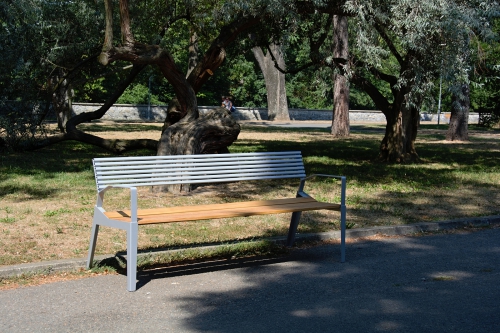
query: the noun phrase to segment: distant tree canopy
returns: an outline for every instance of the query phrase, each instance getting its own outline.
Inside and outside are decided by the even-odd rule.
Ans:
[[[51,2],[39,0],[21,0],[17,1],[5,1],[0,4],[0,38],[1,42],[0,53],[2,60],[0,64],[0,135],[8,141],[8,147],[29,145],[37,140],[36,135],[42,128],[43,121],[55,97],[61,92],[67,100],[71,92],[69,81],[74,85],[85,80],[87,76],[96,75],[98,65],[95,60],[100,44],[99,32],[102,26],[97,4],[93,1],[65,1]],[[53,107],[64,105],[55,103]]]
[[[484,113],[483,125],[488,126],[494,125],[500,123],[500,43],[499,39],[487,42],[482,41],[478,38],[473,38],[471,43],[473,46],[471,48],[475,66],[473,75],[471,79],[471,107],[474,111]],[[500,32],[500,19],[495,19],[493,28],[497,36]]]
[[[265,87],[262,74],[250,50],[256,45],[264,47],[279,42],[285,59],[288,103],[290,107],[332,108],[332,76],[334,72],[347,76],[351,87],[350,108],[380,108],[388,120],[386,136],[381,145],[382,160],[399,162],[419,159],[414,147],[419,113],[426,104],[430,110],[437,96],[435,87],[441,74],[448,89],[454,89],[452,82],[473,82],[472,103],[475,110],[494,108],[498,72],[497,45],[491,42],[496,38],[497,25],[491,25],[498,13],[498,1],[423,0],[416,3],[403,0],[346,0],[168,1],[129,1],[93,0],[48,2],[41,0],[4,1],[0,6],[1,37],[4,42],[0,51],[3,61],[0,65],[0,102],[5,106],[6,101],[24,101],[30,110],[17,115],[37,115],[35,123],[44,117],[50,103],[58,114],[61,134],[47,142],[74,139],[99,145],[116,152],[139,147],[154,147],[157,143],[143,142],[138,145],[120,144],[116,146],[77,130],[78,123],[101,117],[112,103],[170,103],[170,115],[164,127],[164,131],[181,120],[197,119],[197,105],[219,105],[221,95],[232,95],[237,106],[266,106]],[[349,41],[351,53],[348,67],[332,56],[332,17],[335,13],[349,16]],[[71,100],[105,103],[103,107],[93,113],[68,120]],[[465,41],[470,42],[469,61],[464,56]],[[485,55],[475,54],[476,45],[481,45]],[[473,76],[471,70],[475,62],[477,66]]]

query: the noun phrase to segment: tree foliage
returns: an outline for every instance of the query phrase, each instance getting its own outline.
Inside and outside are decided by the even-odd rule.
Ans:
[[[494,126],[500,122],[500,39],[490,40],[487,42],[483,41],[479,38],[473,38],[471,44],[472,56],[474,65],[474,72],[471,81],[471,108],[477,112],[481,112],[481,125],[488,126]],[[500,20],[496,19],[493,26],[494,32],[498,35],[500,32]]]
[[[353,70],[351,81],[366,91],[387,118],[386,134],[381,144],[380,156],[382,160],[399,162],[419,160],[414,145],[417,133],[420,109],[425,99],[429,98],[429,94],[441,72],[458,84],[451,86],[458,94],[464,82],[468,82],[470,67],[464,49],[468,49],[468,38],[472,32],[485,38],[491,36],[490,20],[498,13],[498,2],[449,0],[445,1],[425,0],[417,2],[402,0],[372,0],[370,1],[349,1],[345,4],[354,16],[355,36],[353,43]],[[374,84],[375,80],[385,82],[388,90],[382,91]]]
[[[266,47],[278,41],[285,52],[288,97],[290,107],[326,108],[332,106],[332,74],[342,63],[332,55],[332,35],[331,22],[334,14],[349,14],[351,55],[349,70],[343,73],[351,83],[351,109],[360,106],[382,109],[388,121],[386,136],[380,148],[383,160],[402,161],[419,159],[414,147],[418,124],[418,114],[425,103],[432,104],[437,78],[442,74],[452,93],[460,93],[463,84],[472,82],[472,105],[475,110],[493,108],[490,96],[495,96],[498,73],[495,46],[491,42],[495,37],[492,21],[498,14],[498,1],[424,0],[417,3],[407,0],[338,1],[334,0],[172,1],[127,1],[127,12],[117,6],[125,1],[63,1],[21,0],[0,3],[2,31],[0,87],[3,106],[6,100],[23,101],[25,106],[19,114],[3,118],[3,124],[13,119],[40,124],[49,102],[56,106],[56,97],[65,108],[65,101],[74,96],[81,101],[104,102],[104,107],[70,121],[59,138],[85,140],[114,151],[122,151],[131,147],[126,144],[110,147],[108,143],[75,130],[78,123],[101,117],[114,102],[167,103],[173,100],[171,118],[167,120],[165,129],[182,119],[189,121],[197,119],[197,104],[218,105],[221,95],[233,94],[237,106],[262,106],[265,102],[265,89],[262,75],[249,50],[255,46]],[[467,48],[466,41],[477,46],[476,39],[487,56],[483,58],[472,50],[470,55],[459,51]],[[116,6],[106,17],[104,3]],[[196,57],[192,57],[193,36],[196,36]],[[106,69],[93,59],[101,52],[100,62],[107,65]],[[107,16],[109,25],[104,33]]]
[[[94,1],[69,1],[51,2],[39,0],[4,1],[0,6],[1,40],[0,53],[3,61],[0,66],[0,116],[3,117],[0,130],[9,143],[8,149],[18,149],[31,144],[25,139],[36,137],[35,133],[42,134],[42,122],[50,109],[54,95],[62,91],[66,95],[71,94],[70,81],[82,80],[80,74],[82,68],[95,62],[90,61],[98,46],[99,12]],[[23,133],[23,128],[31,134]],[[60,89],[67,84],[66,88]]]

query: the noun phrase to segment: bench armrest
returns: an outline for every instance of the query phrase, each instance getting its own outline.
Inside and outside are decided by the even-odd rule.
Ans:
[[[133,186],[121,185],[113,185],[111,186],[107,186],[103,189],[98,191],[96,207],[101,208],[102,208],[104,197],[105,192],[113,188],[121,188],[130,189],[130,199],[131,221],[133,222],[137,222],[137,188]]]
[[[345,256],[346,222],[346,213],[347,215],[346,208],[346,176],[341,176],[322,174],[314,174],[307,177],[301,179],[298,192],[297,191],[297,196],[302,196],[311,197],[306,193],[304,192],[305,180],[319,176],[322,177],[336,178],[341,180],[341,186],[340,221],[341,257],[341,262],[345,262]]]
[[[345,176],[341,176],[324,174],[315,174],[311,175],[301,179],[299,187],[297,194],[301,196],[309,196],[308,194],[304,192],[304,189],[306,180],[317,177],[324,177],[340,179],[341,181],[341,206],[345,206],[346,184],[346,178]]]

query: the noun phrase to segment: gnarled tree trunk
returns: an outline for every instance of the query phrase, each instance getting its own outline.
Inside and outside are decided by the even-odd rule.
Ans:
[[[382,111],[386,118],[386,128],[385,135],[381,143],[379,156],[380,160],[391,163],[402,163],[419,161],[418,155],[415,149],[415,143],[420,119],[418,109],[421,103],[421,99],[408,103],[407,99],[411,90],[411,86],[407,85],[402,85],[396,89],[397,78],[386,75],[383,77],[392,85],[392,94],[394,97],[394,101],[390,102],[371,82],[360,75],[353,75],[352,81],[367,93],[372,99],[377,107]],[[403,74],[404,69],[400,70]],[[379,75],[384,75],[380,72]]]
[[[382,161],[400,163],[419,161],[419,158],[414,145],[416,139],[419,121],[419,113],[417,108],[399,104],[401,105],[394,105],[385,113],[387,121],[385,135],[381,143],[379,157]]]
[[[111,62],[119,60],[131,62],[136,66],[151,65],[157,66],[175,91],[176,98],[170,103],[157,150],[158,155],[180,154],[198,154],[216,151],[227,151],[227,147],[236,139],[239,132],[239,127],[227,113],[215,112],[208,117],[200,117],[197,104],[196,94],[202,86],[222,63],[226,55],[225,49],[241,32],[258,23],[260,18],[252,17],[244,17],[221,29],[219,36],[214,40],[201,59],[194,54],[189,58],[195,60],[190,65],[187,77],[179,69],[169,51],[157,45],[144,44],[136,41],[131,30],[127,0],[120,0],[120,11],[122,39],[121,45],[113,46],[113,14],[111,8],[112,0],[105,0],[106,6],[106,28],[105,39],[99,61],[105,65]],[[196,52],[196,39],[191,39],[193,45],[191,51]]]
[[[159,142],[157,155],[162,156],[169,155],[208,154],[221,153],[229,153],[228,148],[237,138],[240,132],[240,126],[231,115],[229,111],[220,107],[210,111],[205,115],[193,121],[179,121],[165,129]],[[166,190],[171,192],[188,191],[191,189],[191,185],[171,185],[157,188],[161,191]]]

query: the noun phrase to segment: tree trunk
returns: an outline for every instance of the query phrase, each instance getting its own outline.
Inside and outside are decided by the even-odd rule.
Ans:
[[[395,76],[384,73],[373,68],[370,68],[370,74],[376,76],[390,84],[393,101],[389,101],[387,97],[368,79],[361,74],[353,73],[351,81],[365,91],[386,117],[386,128],[385,135],[381,143],[379,152],[379,158],[383,161],[390,163],[398,163],[417,162],[420,160],[415,148],[415,143],[420,120],[419,110],[423,100],[423,96],[412,93],[413,87],[412,88],[414,74],[409,69],[408,65],[415,56],[413,53],[408,53],[404,59],[400,59],[401,68],[399,69],[400,79],[398,80]],[[407,83],[398,85],[398,81]],[[361,66],[363,63],[355,59]]]
[[[103,65],[119,60],[131,62],[136,66],[153,65],[158,67],[166,79],[172,86],[175,92],[176,98],[170,103],[157,150],[157,155],[188,154],[198,154],[218,152],[228,152],[227,147],[237,138],[240,128],[228,112],[218,110],[202,117],[199,116],[196,94],[202,86],[222,63],[226,55],[226,47],[242,32],[259,23],[261,18],[255,17],[242,17],[222,28],[217,38],[213,41],[201,60],[195,54],[196,40],[191,39],[194,62],[189,64],[189,71],[186,75],[182,73],[168,50],[156,45],[149,45],[135,41],[131,30],[128,9],[128,0],[120,0],[120,10],[122,38],[122,45],[114,47],[112,42],[113,30],[113,13],[111,9],[112,0],[105,0],[106,6],[106,21],[105,40],[99,60]]]
[[[446,137],[446,140],[453,141],[469,141],[468,132],[468,122],[470,103],[470,89],[468,84],[462,84],[460,88],[460,92],[453,94],[452,99],[452,106],[451,113],[450,122]]]
[[[348,137],[350,134],[349,109],[349,85],[345,76],[336,72],[334,75],[334,102],[332,122],[331,133],[335,138]],[[343,64],[342,72],[345,73],[348,65],[348,21],[346,16],[339,16],[335,15],[333,18],[334,42],[334,49],[333,56],[337,59],[342,59]]]
[[[268,114],[268,120],[290,120],[288,109],[285,84],[285,75],[276,68],[273,60],[269,52],[265,55],[260,47],[254,47],[252,50],[262,72],[265,80],[267,94]],[[285,69],[285,64],[283,54],[280,46],[273,44],[269,47],[277,62],[277,64],[281,69]]]
[[[383,110],[386,117],[387,122],[385,134],[380,146],[380,151],[379,158],[383,161],[394,163],[406,163],[420,161],[414,145],[416,139],[419,122],[419,113],[417,107],[409,107],[406,103],[406,94],[402,92],[396,95],[396,100],[387,110]]]
[[[64,133],[67,121],[72,117],[71,96],[71,90],[69,80],[65,77],[66,73],[60,68],[55,70],[55,74],[49,78],[49,85],[52,91],[52,105],[57,118],[58,128],[61,133]]]
[[[373,101],[386,117],[386,128],[385,135],[380,145],[379,156],[380,160],[391,163],[402,163],[420,161],[414,145],[416,139],[419,122],[419,113],[418,108],[421,103],[421,99],[415,102],[412,107],[409,107],[406,99],[411,88],[407,86],[402,86],[397,90],[392,88],[392,93],[394,97],[394,101],[390,103],[387,99],[370,81],[359,75],[353,74],[352,81],[367,93]],[[394,79],[393,83],[398,82]]]
[[[191,31],[190,42],[189,41],[188,54],[188,68],[186,77],[188,78],[191,73],[196,66],[198,65],[199,61],[199,55],[198,39],[197,35],[195,31]]]
[[[240,131],[240,126],[231,115],[228,109],[217,107],[195,121],[187,122],[178,122],[170,127],[165,131],[169,135],[163,135],[161,139],[169,143],[158,148],[158,155],[177,155],[228,153],[227,147],[231,145],[237,137]],[[185,135],[186,132],[191,135]]]
[[[196,94],[205,82],[212,76],[214,71],[222,64],[226,56],[225,47],[234,40],[238,34],[259,22],[259,18],[247,18],[238,20],[222,29],[219,35],[213,42],[202,58],[198,57],[190,57],[194,62],[190,63],[187,78],[181,75],[169,53],[165,50],[159,50],[158,55],[155,60],[145,59],[150,63],[158,65],[164,76],[175,89],[176,97],[169,104],[167,115],[162,131],[161,139],[158,145],[158,155],[169,154],[176,152],[185,151],[184,155],[191,151],[195,154],[213,150],[206,148],[195,149],[189,145],[198,140],[206,140],[208,145],[211,140],[209,135],[213,135],[213,142],[219,142],[218,152],[228,152],[227,148],[232,142],[218,139],[222,137],[228,138],[233,137],[235,141],[239,132],[234,136],[226,136],[227,126],[231,127],[235,124],[221,126],[218,132],[213,129],[216,124],[226,123],[227,119],[223,122],[214,120],[218,116],[212,115],[211,126],[201,126],[199,130],[208,130],[207,135],[201,135],[200,131],[196,133],[197,139],[190,138],[194,134],[190,129],[190,122],[198,124],[205,122],[207,115],[200,119],[197,104]],[[217,112],[219,119],[227,118],[225,113]],[[185,137],[181,138],[181,129],[185,129]],[[207,146],[200,142],[195,144],[201,147]],[[188,145],[184,148],[170,145]],[[224,142],[228,144],[225,148],[221,146]],[[197,44],[193,43],[193,52]]]
[[[168,127],[162,134],[158,148],[157,155],[161,156],[168,155],[207,154],[222,153],[229,153],[228,148],[237,138],[240,132],[240,126],[231,115],[229,111],[224,108],[219,107],[193,121],[188,122],[180,121]],[[172,185],[168,186],[160,187],[156,190],[175,192],[190,190],[190,185]]]

